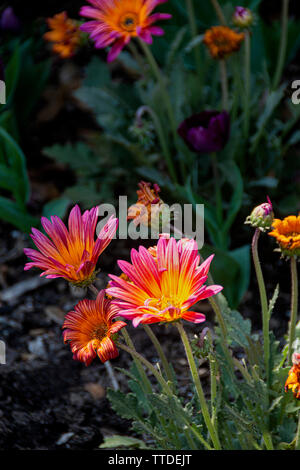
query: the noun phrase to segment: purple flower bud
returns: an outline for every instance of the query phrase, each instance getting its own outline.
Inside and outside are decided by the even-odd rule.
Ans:
[[[247,8],[239,6],[237,6],[234,13],[233,18],[233,23],[237,26],[241,28],[246,28],[250,27],[253,23],[254,18],[252,12]]]
[[[224,148],[229,138],[230,132],[230,119],[229,114],[225,111],[221,112],[215,111],[206,111],[193,115],[181,123],[178,129],[178,133],[183,139],[191,150],[198,153],[208,153],[220,151]]]
[[[272,225],[274,219],[273,206],[268,196],[267,198],[267,202],[260,205],[254,208],[250,215],[246,219],[245,223],[257,228],[263,231],[270,229]]]
[[[5,31],[7,31],[16,32],[20,30],[21,24],[19,19],[15,14],[12,7],[8,7],[3,10],[0,20],[0,30]]]

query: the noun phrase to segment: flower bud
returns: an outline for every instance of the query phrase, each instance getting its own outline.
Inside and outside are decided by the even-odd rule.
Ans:
[[[272,204],[268,197],[268,202],[260,205],[254,208],[250,215],[246,219],[245,223],[257,228],[263,231],[270,229],[274,220],[274,216]]]
[[[233,18],[233,22],[235,26],[242,28],[248,28],[253,24],[254,18],[252,12],[247,8],[239,6],[237,6],[234,13]]]

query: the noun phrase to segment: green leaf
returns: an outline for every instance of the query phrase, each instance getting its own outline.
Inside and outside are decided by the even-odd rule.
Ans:
[[[11,172],[16,175],[16,183],[13,189],[13,193],[20,206],[24,207],[29,198],[29,181],[26,168],[26,158],[18,144],[14,140],[7,132],[7,131],[0,126],[0,135],[4,141],[4,145],[7,152],[9,164],[10,164],[9,169],[11,169]]]
[[[103,443],[98,447],[101,449],[117,449],[125,447],[126,448],[147,449],[149,449],[148,448],[145,443],[141,440],[133,437],[127,436],[117,435],[113,435],[115,436],[105,438]]]
[[[18,205],[14,202],[6,198],[0,196],[0,218],[10,223],[18,228],[23,231],[29,232],[32,226],[38,226],[39,220],[33,217],[22,211]]]

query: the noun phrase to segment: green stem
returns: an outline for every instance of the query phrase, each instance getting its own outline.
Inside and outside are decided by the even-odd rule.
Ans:
[[[288,28],[289,6],[289,0],[283,0],[282,3],[281,27],[281,37],[280,46],[277,64],[274,80],[273,89],[277,88],[279,84],[281,79],[285,61],[287,48],[288,34]]]
[[[168,380],[173,385],[174,378],[173,375],[171,368],[167,359],[164,352],[158,339],[151,328],[147,325],[144,325],[144,328],[147,334],[151,340],[160,358]]]
[[[250,97],[251,63],[251,44],[250,31],[246,29],[245,34],[245,89],[245,93],[244,116],[244,134],[245,140],[248,140],[249,133],[250,111]]]
[[[269,432],[265,431],[263,434],[263,437],[267,450],[274,450],[274,449],[271,436]]]
[[[220,22],[223,26],[226,26],[227,24],[226,19],[220,6],[218,0],[211,0],[211,2],[216,12],[218,18]]]
[[[300,450],[300,410],[298,413],[298,426],[297,430],[295,446],[295,450]]]
[[[171,153],[167,141],[165,137],[164,131],[159,118],[152,108],[146,106],[142,106],[138,112],[138,117],[141,118],[143,113],[147,112],[151,117],[153,121],[161,146],[162,150],[164,154],[167,165],[170,175],[174,182],[174,183],[178,183],[177,177],[173,163]]]
[[[220,70],[220,74],[222,93],[222,110],[228,110],[228,105],[229,101],[228,94],[228,83],[227,70],[226,61],[223,59],[219,61]]]
[[[138,64],[140,69],[143,74],[144,71],[144,62],[135,45],[133,41],[130,41],[127,46],[133,56]]]
[[[196,17],[194,9],[193,0],[186,0],[186,7],[187,9],[190,26],[192,37],[195,38],[197,37],[198,33],[196,21]],[[194,48],[195,61],[198,74],[200,78],[202,75],[202,68],[200,52],[200,45],[196,45]]]
[[[138,359],[139,362],[145,365],[148,369],[155,377],[167,395],[174,395],[169,387],[169,386],[160,373],[156,370],[154,366],[140,354],[134,349],[121,343],[117,342],[117,347],[124,350],[125,351],[131,355],[134,359]],[[152,386],[151,388],[151,394],[152,392]]]
[[[152,393],[152,387],[151,383],[148,378],[142,365],[141,362],[140,356],[135,349],[134,345],[125,327],[121,331],[121,332],[126,343],[131,352],[130,354],[132,355],[133,359],[141,378],[144,390],[147,393]]]
[[[291,365],[293,347],[293,343],[295,339],[295,335],[297,319],[298,309],[298,286],[297,263],[296,258],[294,255],[291,259],[291,280],[292,286],[291,291],[291,313],[289,337],[289,345],[288,360]]]
[[[260,230],[257,228],[255,231],[252,242],[252,253],[255,270],[259,288],[260,298],[262,310],[263,331],[264,345],[264,354],[266,373],[267,382],[269,385],[270,375],[269,369],[270,353],[269,327],[269,313],[268,304],[265,286],[263,275],[259,259],[258,252],[258,241],[260,234]]]
[[[220,450],[221,446],[219,440],[216,430],[213,425],[211,419],[206,401],[202,387],[199,377],[197,367],[195,361],[189,341],[186,333],[181,323],[179,322],[176,324],[182,340],[185,350],[189,365],[193,380],[195,385],[201,408],[203,416],[205,422],[214,446],[216,450]]]
[[[211,158],[214,177],[215,193],[216,208],[217,214],[217,219],[220,226],[222,225],[223,215],[222,201],[222,197],[218,167],[218,163],[216,154],[215,152],[211,154]]]
[[[144,52],[150,66],[160,86],[160,88],[165,104],[168,115],[170,122],[173,134],[177,137],[177,127],[176,122],[171,103],[170,98],[167,91],[165,81],[163,76],[153,55],[150,49],[144,41],[139,40],[139,44],[140,44]]]
[[[152,53],[150,49],[144,41],[140,40],[139,39],[139,43],[144,52],[150,66],[155,76],[160,87],[160,90],[163,98],[170,123],[174,141],[175,142],[178,140],[177,125],[172,106],[171,100],[167,90],[166,85],[164,78]],[[186,170],[182,159],[180,159],[181,170],[185,178],[186,175]]]

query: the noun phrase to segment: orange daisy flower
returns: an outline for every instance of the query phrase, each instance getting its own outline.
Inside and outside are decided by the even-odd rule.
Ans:
[[[128,208],[128,220],[134,220],[134,224],[137,226],[141,224],[147,226],[153,222],[155,222],[161,211],[161,206],[163,203],[159,196],[161,190],[159,186],[156,184],[154,184],[152,189],[151,183],[141,181],[138,185],[140,189],[137,191],[138,199],[137,203]]]
[[[103,363],[118,356],[118,351],[112,337],[127,324],[122,321],[112,321],[116,313],[116,309],[109,300],[105,298],[105,291],[101,290],[97,296],[96,300],[89,300],[85,299],[79,302],[72,311],[67,314],[63,326],[63,337],[65,343],[70,343],[71,350],[73,354],[73,359],[82,361],[87,367],[97,355]]]
[[[96,275],[95,270],[98,259],[101,254],[111,241],[117,229],[118,219],[111,217],[108,222],[101,231],[96,241],[94,239],[98,215],[98,207],[93,208],[82,215],[77,204],[70,212],[68,224],[68,229],[59,217],[55,216],[51,216],[51,223],[47,218],[43,217],[41,222],[45,232],[49,235],[50,239],[38,230],[33,227],[31,237],[39,251],[32,249],[25,249],[24,253],[33,261],[26,264],[24,269],[28,270],[35,266],[45,271],[40,275],[49,278],[56,278],[61,277],[75,285],[80,286],[84,286],[90,284],[94,280]]]
[[[87,6],[81,7],[80,14],[85,17],[91,18],[94,20],[83,24],[80,29],[90,34],[90,36],[95,42],[95,48],[103,48],[113,45],[108,55],[108,62],[115,60],[122,50],[130,41],[134,37],[138,37],[150,45],[152,42],[152,35],[160,36],[164,34],[164,30],[154,24],[157,20],[170,19],[172,15],[160,13],[151,14],[156,6],[168,0],[87,0],[93,7]]]
[[[288,377],[285,384],[285,389],[286,393],[289,389],[291,389],[293,393],[295,398],[300,399],[300,354],[298,353],[294,353],[293,356],[293,365],[289,372]]]
[[[157,258],[153,257],[147,249],[140,245],[138,253],[134,248],[131,252],[131,264],[125,261],[118,262],[120,268],[129,277],[130,283],[116,276],[111,275],[111,285],[106,292],[114,298],[113,303],[118,307],[120,316],[132,320],[135,327],[141,323],[146,324],[161,322],[170,322],[182,319],[195,323],[205,322],[205,316],[201,313],[189,311],[190,307],[199,301],[216,294],[222,290],[221,286],[216,285],[208,286],[204,285],[207,279],[210,264],[214,256],[212,256],[199,266],[200,259],[197,244],[194,240],[176,240],[162,235],[157,244]]]
[[[278,244],[283,255],[290,256],[300,256],[300,214],[297,216],[289,216],[282,220],[278,219],[274,219],[273,224],[272,222],[273,231],[269,232],[269,235],[276,238]]]
[[[238,33],[230,28],[225,26],[214,26],[205,32],[203,42],[208,48],[212,57],[215,59],[225,59],[233,53],[239,50],[242,42],[244,39],[244,33]]]
[[[62,58],[69,58],[74,55],[77,49],[81,39],[81,35],[78,23],[68,17],[66,11],[61,13],[57,14],[52,18],[47,18],[47,24],[51,30],[44,34],[44,39],[49,42],[53,42],[52,50],[56,53]]]

